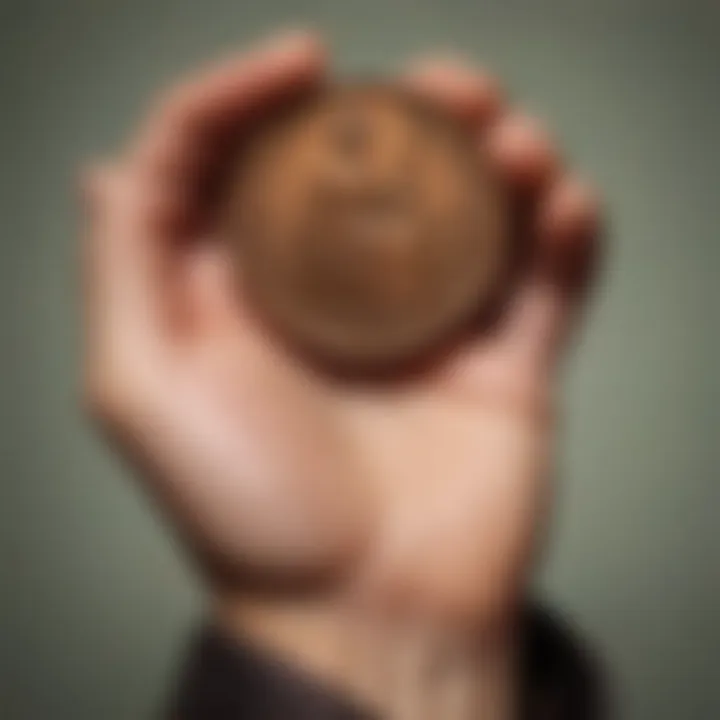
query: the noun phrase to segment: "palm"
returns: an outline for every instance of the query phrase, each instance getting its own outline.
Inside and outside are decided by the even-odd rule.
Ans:
[[[516,581],[532,537],[544,442],[538,407],[542,380],[499,342],[457,349],[452,356],[423,375],[391,386],[355,387],[318,374],[294,360],[253,321],[238,322],[230,291],[213,304],[197,301],[195,335],[190,342],[199,397],[208,404],[208,412],[187,414],[188,421],[212,423],[212,432],[188,431],[199,442],[194,451],[201,455],[217,452],[214,446],[202,447],[202,439],[225,432],[244,439],[236,444],[234,462],[223,465],[236,489],[234,503],[223,507],[234,520],[227,527],[246,526],[253,541],[248,547],[235,547],[238,562],[296,575],[347,569],[348,557],[354,570],[349,577],[361,576],[385,593],[411,592],[430,603],[463,604],[468,612],[500,598],[479,598],[478,591],[491,587],[501,595]],[[206,492],[214,492],[215,483],[205,482]]]

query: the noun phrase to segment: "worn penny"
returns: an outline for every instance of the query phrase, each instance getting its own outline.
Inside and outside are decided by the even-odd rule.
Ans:
[[[493,299],[509,256],[506,204],[502,190],[472,133],[431,104],[396,88],[377,84],[349,84],[328,88],[290,104],[260,124],[238,156],[232,175],[225,224],[245,291],[285,337],[325,359],[346,365],[377,366],[402,362],[427,351],[481,311]]]

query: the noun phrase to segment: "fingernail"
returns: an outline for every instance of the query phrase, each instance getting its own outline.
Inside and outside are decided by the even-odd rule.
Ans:
[[[317,34],[309,29],[296,27],[274,33],[271,37],[261,44],[262,51],[271,54],[293,55],[306,52],[321,51],[321,43]]]

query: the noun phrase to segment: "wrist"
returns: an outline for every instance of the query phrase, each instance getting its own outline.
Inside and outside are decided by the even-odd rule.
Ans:
[[[468,720],[479,717],[489,720],[505,720],[514,716],[514,706],[518,693],[518,670],[519,624],[511,616],[501,624],[486,628],[449,626],[422,616],[393,616],[335,601],[252,602],[225,599],[217,604],[216,617],[225,632],[252,643],[305,674],[312,681],[370,711],[383,720],[424,717],[432,707],[428,717],[441,717],[445,720]]]

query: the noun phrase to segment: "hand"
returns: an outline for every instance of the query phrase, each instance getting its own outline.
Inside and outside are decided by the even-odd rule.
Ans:
[[[424,63],[402,79],[476,128],[478,147],[485,146],[514,195],[535,211],[529,224],[531,263],[501,319],[492,329],[463,342],[424,375],[373,388],[334,381],[300,364],[272,340],[236,291],[225,247],[211,234],[211,212],[202,191],[222,154],[226,134],[285,96],[322,82],[325,54],[315,39],[296,35],[184,82],[161,99],[121,158],[90,171],[87,181],[87,391],[93,414],[140,469],[152,495],[158,497],[219,593],[246,595],[258,587],[289,595],[300,585],[326,597],[356,596],[379,606],[409,608],[452,625],[485,627],[511,616],[520,598],[543,518],[551,463],[556,365],[578,312],[596,252],[597,204],[587,187],[563,168],[550,143],[537,125],[506,105],[496,85],[485,75],[445,63]]]

